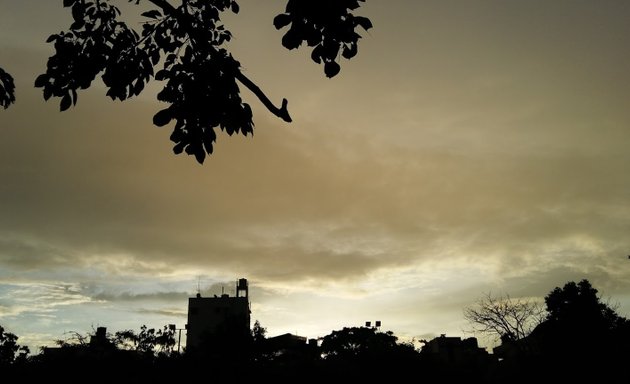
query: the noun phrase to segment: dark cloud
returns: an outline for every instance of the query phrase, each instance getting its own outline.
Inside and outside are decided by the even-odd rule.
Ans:
[[[17,44],[15,36],[3,41],[7,69],[13,68],[18,87],[18,104],[0,113],[0,280],[18,283],[81,284],[78,299],[127,306],[148,301],[159,304],[146,310],[163,315],[195,291],[194,275],[210,276],[199,283],[203,295],[232,293],[234,282],[225,276],[247,277],[257,287],[262,309],[300,291],[300,302],[333,297],[374,299],[374,285],[397,296],[381,300],[381,307],[414,319],[423,315],[413,307],[454,316],[479,293],[497,289],[515,296],[538,296],[569,280],[588,278],[605,294],[628,297],[630,239],[628,123],[628,93],[630,77],[622,63],[628,61],[626,12],[619,4],[564,3],[465,4],[402,2],[397,6],[372,1],[364,8],[377,27],[364,40],[358,59],[345,64],[339,78],[329,82],[307,56],[285,52],[271,23],[274,7],[246,0],[241,7],[247,21],[239,23],[233,49],[246,70],[275,101],[288,96],[295,123],[285,124],[270,116],[250,94],[256,125],[255,137],[218,136],[215,152],[202,167],[186,155],[173,156],[168,127],[154,128],[151,116],[162,107],[147,95],[121,104],[108,101],[101,83],[80,94],[76,108],[59,114],[57,101],[44,102],[31,81],[43,70],[49,49],[42,41],[60,26],[47,19],[28,28],[29,38],[41,33],[40,43]],[[31,7],[33,0],[6,6],[44,15],[50,7]],[[8,36],[21,25],[2,13],[0,28]],[[160,286],[175,279],[190,279],[189,285]],[[14,311],[4,303],[3,312]]]
[[[69,262],[71,263],[75,261],[73,255],[67,253],[49,244],[44,243],[37,239],[30,239],[22,238],[11,233],[0,234],[0,263],[9,268],[24,271],[29,271],[38,270],[42,268],[47,268],[62,267]]]

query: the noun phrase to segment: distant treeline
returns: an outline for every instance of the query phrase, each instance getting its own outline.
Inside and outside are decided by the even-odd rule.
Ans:
[[[191,381],[204,383],[225,382],[235,383],[270,382],[373,382],[397,380],[415,382],[433,381],[471,383],[577,383],[586,382],[609,383],[630,383],[630,321],[616,313],[615,307],[602,301],[587,279],[577,283],[570,282],[551,291],[545,298],[544,316],[529,330],[526,326],[537,313],[521,301],[503,298],[499,300],[488,297],[465,311],[469,320],[490,332],[495,332],[501,339],[501,344],[492,354],[477,346],[477,339],[441,336],[427,341],[418,349],[412,343],[402,342],[390,331],[382,331],[374,327],[350,327],[334,331],[319,340],[308,340],[289,334],[271,338],[266,338],[266,329],[256,322],[249,337],[230,339],[223,337],[210,337],[197,350],[178,350],[176,329],[167,326],[157,330],[142,326],[139,332],[127,330],[109,334],[104,327],[86,335],[75,333],[68,340],[59,340],[55,348],[44,348],[35,355],[18,344],[18,337],[0,328],[0,380],[15,379],[25,382],[40,380],[60,382],[161,383]],[[492,327],[502,319],[506,327]]]

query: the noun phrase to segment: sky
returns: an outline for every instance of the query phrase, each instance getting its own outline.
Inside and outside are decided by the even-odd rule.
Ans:
[[[252,323],[257,319],[271,337],[288,332],[312,338],[377,319],[403,341],[428,339],[441,335],[479,338],[481,346],[492,348],[494,341],[471,332],[462,311],[487,293],[537,300],[567,282],[588,279],[622,316],[630,316],[630,25],[630,2],[623,0],[439,0],[368,0],[356,13],[370,18],[375,28],[361,32],[358,56],[343,61],[340,75],[328,80],[306,50],[288,51],[281,46],[282,33],[272,26],[273,17],[284,10],[284,0],[240,0],[240,14],[223,17],[234,38],[228,46],[246,74],[277,104],[287,97],[292,124],[276,118],[243,86],[243,95],[254,111],[255,134],[247,137],[219,134],[214,152],[201,166],[190,156],[172,154],[171,127],[153,127],[152,115],[165,106],[154,99],[161,83],[155,81],[140,97],[124,102],[110,101],[100,80],[79,94],[77,106],[60,113],[58,100],[45,101],[33,84],[53,50],[45,38],[68,27],[71,17],[59,0],[0,0],[0,66],[15,76],[17,104],[0,112],[0,324],[32,350],[103,325],[110,331],[186,324],[188,296],[233,293],[237,278],[248,278]],[[139,8],[120,0],[121,10],[137,14]]]

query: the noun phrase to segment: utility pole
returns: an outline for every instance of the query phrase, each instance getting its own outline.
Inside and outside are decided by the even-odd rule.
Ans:
[[[180,352],[181,336],[181,331],[187,328],[176,328],[176,325],[174,324],[169,324],[169,328],[174,331],[177,330],[178,332],[178,347],[177,351],[179,355]]]

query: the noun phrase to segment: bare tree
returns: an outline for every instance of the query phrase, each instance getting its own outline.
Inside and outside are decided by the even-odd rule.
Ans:
[[[64,339],[59,339],[55,340],[55,344],[60,347],[72,347],[77,346],[84,347],[89,346],[90,334],[83,334],[77,331],[69,331],[64,333],[70,336]]]
[[[474,331],[497,337],[503,341],[514,341],[522,339],[530,334],[536,326],[543,322],[545,318],[545,309],[542,303],[529,299],[513,299],[508,295],[494,296],[488,292],[473,305],[464,309],[464,317],[471,325]]]

